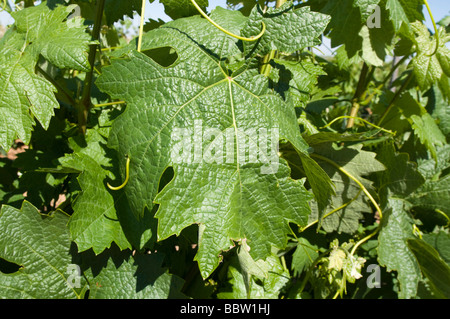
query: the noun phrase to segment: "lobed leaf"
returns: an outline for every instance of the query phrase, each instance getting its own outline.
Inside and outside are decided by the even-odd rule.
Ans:
[[[2,289],[2,297],[10,299],[50,299],[54,298],[65,299],[82,298],[87,288],[87,283],[83,277],[79,277],[78,287],[71,285],[73,272],[70,271],[73,261],[70,253],[71,243],[67,227],[66,227],[69,217],[60,211],[55,211],[53,215],[45,216],[41,215],[36,208],[25,200],[20,210],[4,205],[1,210],[0,217],[0,231],[2,235],[0,239],[0,257],[10,262],[20,265],[20,269],[12,274],[4,274],[0,272],[0,285]]]
[[[398,278],[400,289],[398,296],[402,299],[409,298],[413,298],[417,292],[418,283],[422,276],[416,259],[414,255],[408,247],[407,240],[414,238],[413,233],[413,222],[411,218],[408,214],[403,200],[394,198],[390,198],[384,212],[378,242],[378,260],[380,264],[386,267],[388,271],[394,270],[398,272]]]
[[[39,5],[12,13],[15,22],[0,42],[0,146],[8,150],[14,139],[19,138],[25,143],[29,143],[36,118],[46,130],[55,109],[60,107],[54,95],[56,89],[49,81],[35,73],[35,68],[40,55],[59,68],[72,68],[78,70],[87,71],[89,67],[86,53],[90,39],[80,18],[64,21],[74,7],[57,6],[54,10],[49,10],[45,1]]]
[[[221,250],[228,250],[233,240],[247,239],[252,258],[263,259],[270,253],[271,245],[282,248],[286,243],[289,223],[305,224],[309,213],[308,202],[311,196],[303,186],[303,182],[290,179],[290,169],[273,148],[281,138],[288,140],[304,158],[309,158],[306,151],[308,146],[301,137],[293,109],[268,89],[268,80],[250,68],[232,74],[223,63],[227,57],[240,52],[236,39],[229,37],[198,16],[174,21],[150,32],[144,38],[142,47],[145,53],[154,48],[171,47],[177,52],[177,61],[166,68],[140,52],[130,51],[126,57],[114,60],[111,66],[104,69],[97,82],[98,87],[113,97],[125,100],[128,104],[126,111],[114,122],[109,144],[121,154],[131,157],[130,178],[124,191],[136,216],[142,216],[145,207],[151,208],[158,203],[158,239],[162,240],[195,223],[202,226],[199,238],[199,249],[196,257],[203,277],[207,277],[218,266]],[[175,178],[157,195],[159,182],[167,167],[173,167]],[[250,132],[271,132],[262,139]],[[255,151],[260,161],[251,156]]]

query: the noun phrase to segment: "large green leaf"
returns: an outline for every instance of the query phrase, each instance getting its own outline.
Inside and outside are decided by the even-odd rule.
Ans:
[[[450,204],[450,175],[447,175],[436,181],[430,180],[426,182],[415,192],[408,197],[408,199],[413,205],[427,209],[432,210],[440,209],[448,216],[450,216],[449,206]]]
[[[51,63],[60,68],[71,68],[83,71],[89,71],[89,65],[86,53],[90,39],[82,20],[80,17],[75,17],[66,21],[67,16],[75,9],[73,5],[66,7],[62,6],[58,6],[51,10],[46,4],[44,0],[40,5],[23,10],[17,11],[12,14],[15,21],[15,31],[25,37],[26,43],[19,49],[31,52],[36,59],[40,53]]]
[[[25,201],[20,211],[7,205],[2,206],[0,217],[0,257],[10,262],[20,265],[21,267],[17,272],[10,274],[4,274],[0,272],[0,285],[2,293],[2,298],[20,299],[24,298],[41,299],[47,299],[51,298],[66,299],[82,298],[87,288],[87,281],[82,277],[78,277],[78,282],[73,282],[71,277],[74,273],[72,268],[74,264],[70,253],[71,243],[67,226],[68,216],[58,210],[49,216],[41,215],[35,207]]]
[[[177,20],[151,31],[144,37],[142,49],[146,52],[153,48],[170,47],[175,48],[178,58],[170,67],[163,67],[142,53],[130,51],[126,57],[114,60],[111,66],[104,69],[97,82],[101,90],[128,103],[126,111],[114,122],[109,144],[121,154],[130,157],[130,178],[125,190],[131,206],[137,216],[142,216],[145,207],[153,208],[154,202],[160,205],[156,216],[159,220],[158,239],[164,239],[195,223],[205,226],[199,236],[199,249],[196,257],[203,276],[207,277],[218,265],[221,251],[229,248],[233,240],[247,239],[253,259],[263,259],[270,253],[271,245],[282,248],[287,240],[288,222],[304,224],[310,211],[307,202],[312,197],[303,186],[303,182],[291,179],[289,168],[284,160],[278,157],[276,148],[279,138],[290,142],[304,159],[308,159],[307,150],[308,146],[301,137],[294,111],[276,94],[269,90],[268,80],[255,69],[246,69],[237,73],[228,73],[224,59],[240,52],[235,39],[226,35],[199,16]],[[174,179],[156,196],[161,176],[170,165],[174,170]],[[120,166],[125,167],[124,158]]]
[[[130,250],[120,251],[118,247],[114,246],[97,256],[91,251],[78,254],[71,240],[67,225],[69,217],[59,210],[48,216],[40,214],[36,208],[29,203],[25,201],[20,211],[4,204],[0,214],[0,257],[8,262],[20,265],[18,272],[7,274],[0,272],[0,285],[2,293],[2,298],[15,299],[33,298],[38,299],[67,299],[84,298],[87,290],[89,290],[89,298],[113,299],[122,298],[180,298],[184,297],[180,292],[183,282],[180,278],[168,274],[167,270],[162,268],[163,254],[132,254]]]
[[[438,122],[439,127],[442,132],[447,138],[450,137],[450,104],[444,93],[439,90],[438,86],[435,85],[425,94],[428,98],[428,102],[426,106],[427,110],[431,113],[432,117]],[[448,82],[448,77],[444,80]]]
[[[349,57],[353,56],[362,46],[362,38],[358,35],[362,25],[361,16],[361,12],[359,8],[353,5],[354,0],[338,0],[334,1],[328,1],[321,11],[322,12],[331,16],[331,20],[327,27],[327,31],[330,31],[331,45],[333,48],[343,44],[345,45]]]
[[[307,270],[319,256],[318,249],[317,245],[312,244],[305,238],[301,236],[298,240],[298,244],[292,256],[291,268],[294,273],[294,275],[298,275]]]
[[[8,150],[14,139],[18,138],[27,144],[30,140],[35,118],[39,121],[44,129],[48,128],[50,120],[54,113],[54,109],[60,107],[54,95],[56,89],[48,80],[35,74],[35,67],[40,55],[59,68],[71,68],[84,71],[88,70],[87,51],[90,38],[86,32],[81,19],[75,18],[65,21],[74,6],[65,7],[61,6],[51,10],[46,6],[45,0],[42,4],[12,13],[15,20],[14,27],[10,28],[0,42],[0,146]]]
[[[441,231],[423,235],[423,240],[433,247],[439,254],[442,259],[450,266],[450,234],[446,233],[443,229]]]
[[[126,1],[120,0],[106,0],[104,10],[104,12],[107,24],[110,25],[122,19],[126,16],[133,18],[136,11],[141,15],[142,0],[130,0]],[[149,2],[151,3],[155,0],[151,0]]]

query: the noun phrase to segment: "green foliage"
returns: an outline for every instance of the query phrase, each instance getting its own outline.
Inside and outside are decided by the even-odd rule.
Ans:
[[[0,40],[0,278],[1,298],[116,299],[210,298],[217,299],[263,298],[450,298],[450,184],[449,37],[444,18],[436,35],[423,25],[422,1],[384,0],[228,1],[228,9],[218,7],[207,14],[222,30],[200,15],[191,1],[161,1],[172,22],[149,20],[144,33],[130,40],[118,27],[141,10],[142,1],[88,0],[48,0],[35,5],[32,0],[21,3],[15,8],[5,7],[15,21]],[[331,56],[317,56],[315,47],[329,36],[334,52]],[[380,286],[369,284],[374,265]],[[213,2],[197,1],[204,12]],[[243,41],[232,35],[251,39],[264,31],[255,41]]]

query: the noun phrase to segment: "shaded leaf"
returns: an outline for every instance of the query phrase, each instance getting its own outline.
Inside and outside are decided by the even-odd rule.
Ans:
[[[435,249],[422,240],[414,239],[408,239],[408,246],[417,258],[421,269],[425,276],[429,279],[432,286],[445,298],[450,298],[450,267],[444,262]]]
[[[336,195],[332,197],[331,203],[326,210],[327,213],[337,209],[340,209],[323,219],[323,215],[317,213],[316,203],[311,202],[312,212],[310,216],[310,222],[318,219],[324,229],[328,232],[335,231],[349,233],[353,233],[358,229],[359,221],[362,217],[363,212],[373,212],[369,201],[361,191],[361,187],[344,173],[337,168],[340,167],[349,173],[365,186],[364,187],[370,192],[374,191],[371,181],[362,177],[380,171],[384,171],[385,167],[379,161],[375,159],[376,154],[362,150],[362,145],[356,145],[340,149],[333,148],[332,144],[320,144],[315,146],[314,151],[335,164],[335,166],[319,157],[317,159],[322,168],[327,172],[336,188]]]
[[[72,281],[70,268],[73,264],[72,257],[69,252],[71,244],[67,227],[68,216],[58,210],[49,216],[42,216],[36,208],[24,200],[21,211],[6,205],[2,206],[0,217],[0,231],[2,235],[0,239],[0,257],[10,262],[20,265],[21,267],[17,272],[10,274],[4,274],[0,272],[0,284],[2,288],[2,297],[10,299],[52,299],[56,298],[63,299],[69,299],[82,298],[87,288],[87,283],[83,277],[79,277],[78,288],[74,285],[69,285]]]
[[[112,162],[117,161],[115,152],[106,148],[106,139],[94,130],[88,130],[86,136],[87,147],[75,149],[75,153],[66,156],[60,160],[63,167],[75,169],[79,171],[78,181],[81,187],[81,191],[73,205],[74,213],[71,217],[68,225],[71,233],[71,237],[77,244],[79,251],[84,251],[92,248],[95,253],[99,254],[114,242],[122,249],[133,248],[142,249],[153,237],[153,243],[156,239],[156,221],[153,221],[152,214],[146,212],[145,217],[142,221],[138,221],[130,209],[124,193],[109,191],[106,186],[106,182],[112,182],[119,173],[112,168]]]
[[[421,274],[419,266],[414,255],[408,247],[407,240],[413,238],[413,221],[407,212],[404,201],[400,199],[389,198],[388,202],[382,218],[381,228],[378,240],[378,260],[381,265],[386,266],[388,271],[394,270],[398,272],[398,278],[400,287],[399,298],[403,299],[408,298],[413,298],[417,292],[418,283],[421,278]]]
[[[169,299],[171,298],[184,299],[185,297],[180,291],[184,283],[182,279],[176,276],[170,275],[166,269],[162,268],[163,257],[165,256],[159,253],[153,254],[136,254],[134,257],[129,250],[119,251],[115,246],[110,249],[95,257],[88,254],[83,254],[83,271],[90,282],[90,286],[89,299]]]
[[[289,272],[283,268],[278,257],[270,254],[264,262],[267,268],[267,277],[261,280],[251,279],[250,285],[250,292],[247,293],[245,281],[245,275],[237,262],[233,263],[229,266],[227,275],[229,280],[228,280],[232,287],[230,292],[225,290],[218,293],[217,298],[222,299],[275,299],[279,298],[280,292],[289,279]]]

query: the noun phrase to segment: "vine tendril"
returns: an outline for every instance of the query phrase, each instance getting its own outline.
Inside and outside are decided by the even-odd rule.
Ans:
[[[198,5],[195,0],[191,0],[192,4],[195,6],[199,13],[213,25],[220,30],[226,34],[240,40],[250,42],[255,41],[262,37],[266,30],[266,26],[264,22],[260,22],[262,23],[262,29],[260,33],[256,36],[253,36],[249,38],[236,35],[225,29],[212,20]]]
[[[114,190],[114,191],[119,190],[125,187],[129,180],[129,171],[130,163],[130,159],[128,156],[126,164],[126,176],[125,180],[122,185],[115,187],[111,186],[108,182],[107,185],[109,189]]]
[[[321,128],[322,129],[326,128],[330,126],[337,121],[341,119],[348,118],[356,119],[361,121],[368,125],[373,127],[379,130],[390,134],[395,135],[395,133],[390,130],[385,129],[368,121],[361,118],[362,117],[346,116],[339,116]]]

